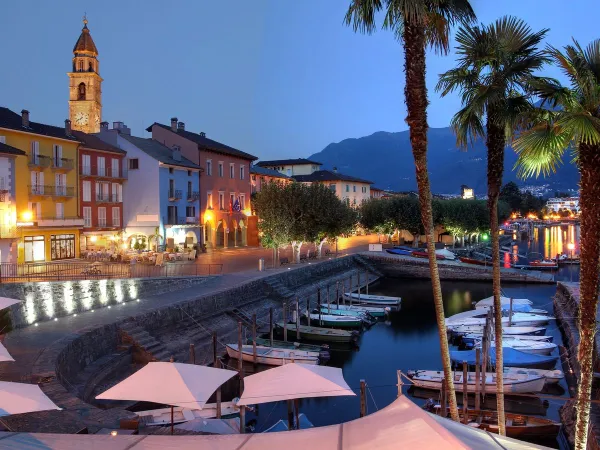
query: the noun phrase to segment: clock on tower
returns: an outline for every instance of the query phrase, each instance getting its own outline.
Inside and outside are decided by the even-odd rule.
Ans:
[[[84,26],[78,39],[73,49],[72,72],[67,73],[70,80],[69,115],[73,129],[89,133],[96,133],[100,131],[100,125],[102,108],[101,101],[101,87],[102,79],[99,74],[98,52],[87,26],[88,20],[84,17]]]

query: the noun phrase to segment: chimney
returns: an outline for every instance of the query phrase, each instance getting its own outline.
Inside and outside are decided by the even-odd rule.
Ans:
[[[105,121],[100,123],[100,127],[101,131],[108,131],[108,129],[109,123]]]
[[[181,161],[181,151],[179,146],[173,146],[172,151],[172,156],[175,161]]]
[[[185,131],[185,123],[183,122],[178,122],[177,126],[177,130]]]
[[[29,111],[24,109],[21,111],[22,117],[22,126],[26,128],[29,128]]]
[[[206,133],[205,132],[201,132],[198,134],[202,137],[206,137]]]
[[[178,119],[176,117],[172,117],[171,120],[171,131],[176,132],[177,132],[177,125]]]
[[[66,119],[65,122],[65,132],[66,136],[70,136],[72,135],[71,122],[69,119]]]
[[[338,171],[337,167],[333,167],[333,171],[334,173],[338,173]]]

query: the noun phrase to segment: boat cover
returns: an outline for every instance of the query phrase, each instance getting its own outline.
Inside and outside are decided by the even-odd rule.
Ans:
[[[386,249],[386,253],[387,252],[391,254],[403,255],[407,255],[410,256],[414,250],[397,249],[395,248],[393,249]]]
[[[86,448],[120,450],[193,450],[200,449],[223,450],[260,450],[275,448],[290,450],[323,449],[356,450],[376,449],[381,450],[397,450],[401,448],[413,448],[421,450],[453,450],[463,449],[486,450],[500,449],[513,450],[544,449],[539,446],[475,429],[446,419],[440,418],[424,411],[405,396],[401,396],[386,407],[370,415],[342,424],[278,433],[264,433],[215,436],[206,435],[202,436],[117,435],[22,433],[0,432],[0,438],[3,448],[80,450]]]
[[[547,365],[557,361],[557,357],[553,356],[547,356],[523,352],[509,347],[503,347],[503,364],[507,367],[535,367],[539,365]],[[465,361],[470,365],[475,365],[476,361],[476,350],[468,350],[464,351],[451,351],[451,360],[455,363],[461,363]],[[491,350],[490,355],[491,363],[495,365],[495,352]]]

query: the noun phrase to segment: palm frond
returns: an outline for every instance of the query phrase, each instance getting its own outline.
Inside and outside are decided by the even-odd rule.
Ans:
[[[344,19],[345,24],[353,27],[354,31],[364,32],[362,33],[370,34],[374,32],[376,28],[376,24],[375,17],[377,13],[383,9],[384,5],[382,0],[352,0]]]
[[[534,176],[538,177],[541,175],[547,176],[555,172],[562,163],[563,156],[571,141],[571,137],[569,133],[557,126],[541,125],[530,130],[523,132],[513,143],[513,147],[519,156],[514,168],[518,169],[518,177],[523,179]]]

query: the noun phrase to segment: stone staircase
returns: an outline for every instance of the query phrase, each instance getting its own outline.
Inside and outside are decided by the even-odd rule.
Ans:
[[[359,254],[355,254],[353,257],[357,265],[370,272],[380,278],[384,277],[383,273],[377,269],[373,262],[367,258]]]
[[[132,322],[126,322],[118,326],[121,333],[121,339],[122,343],[131,345],[145,354],[149,361],[169,361],[171,357],[171,352],[166,348],[165,344],[156,339],[141,327]]]
[[[274,295],[284,301],[290,302],[294,297],[294,295],[279,279],[269,278],[265,280],[265,282],[271,290]]]
[[[106,379],[110,378],[119,367],[130,363],[130,349],[125,349],[104,356],[96,360],[92,363],[86,366],[84,370],[77,374],[75,389],[75,393],[79,398],[88,403],[94,403],[93,393],[96,388],[104,383]]]

